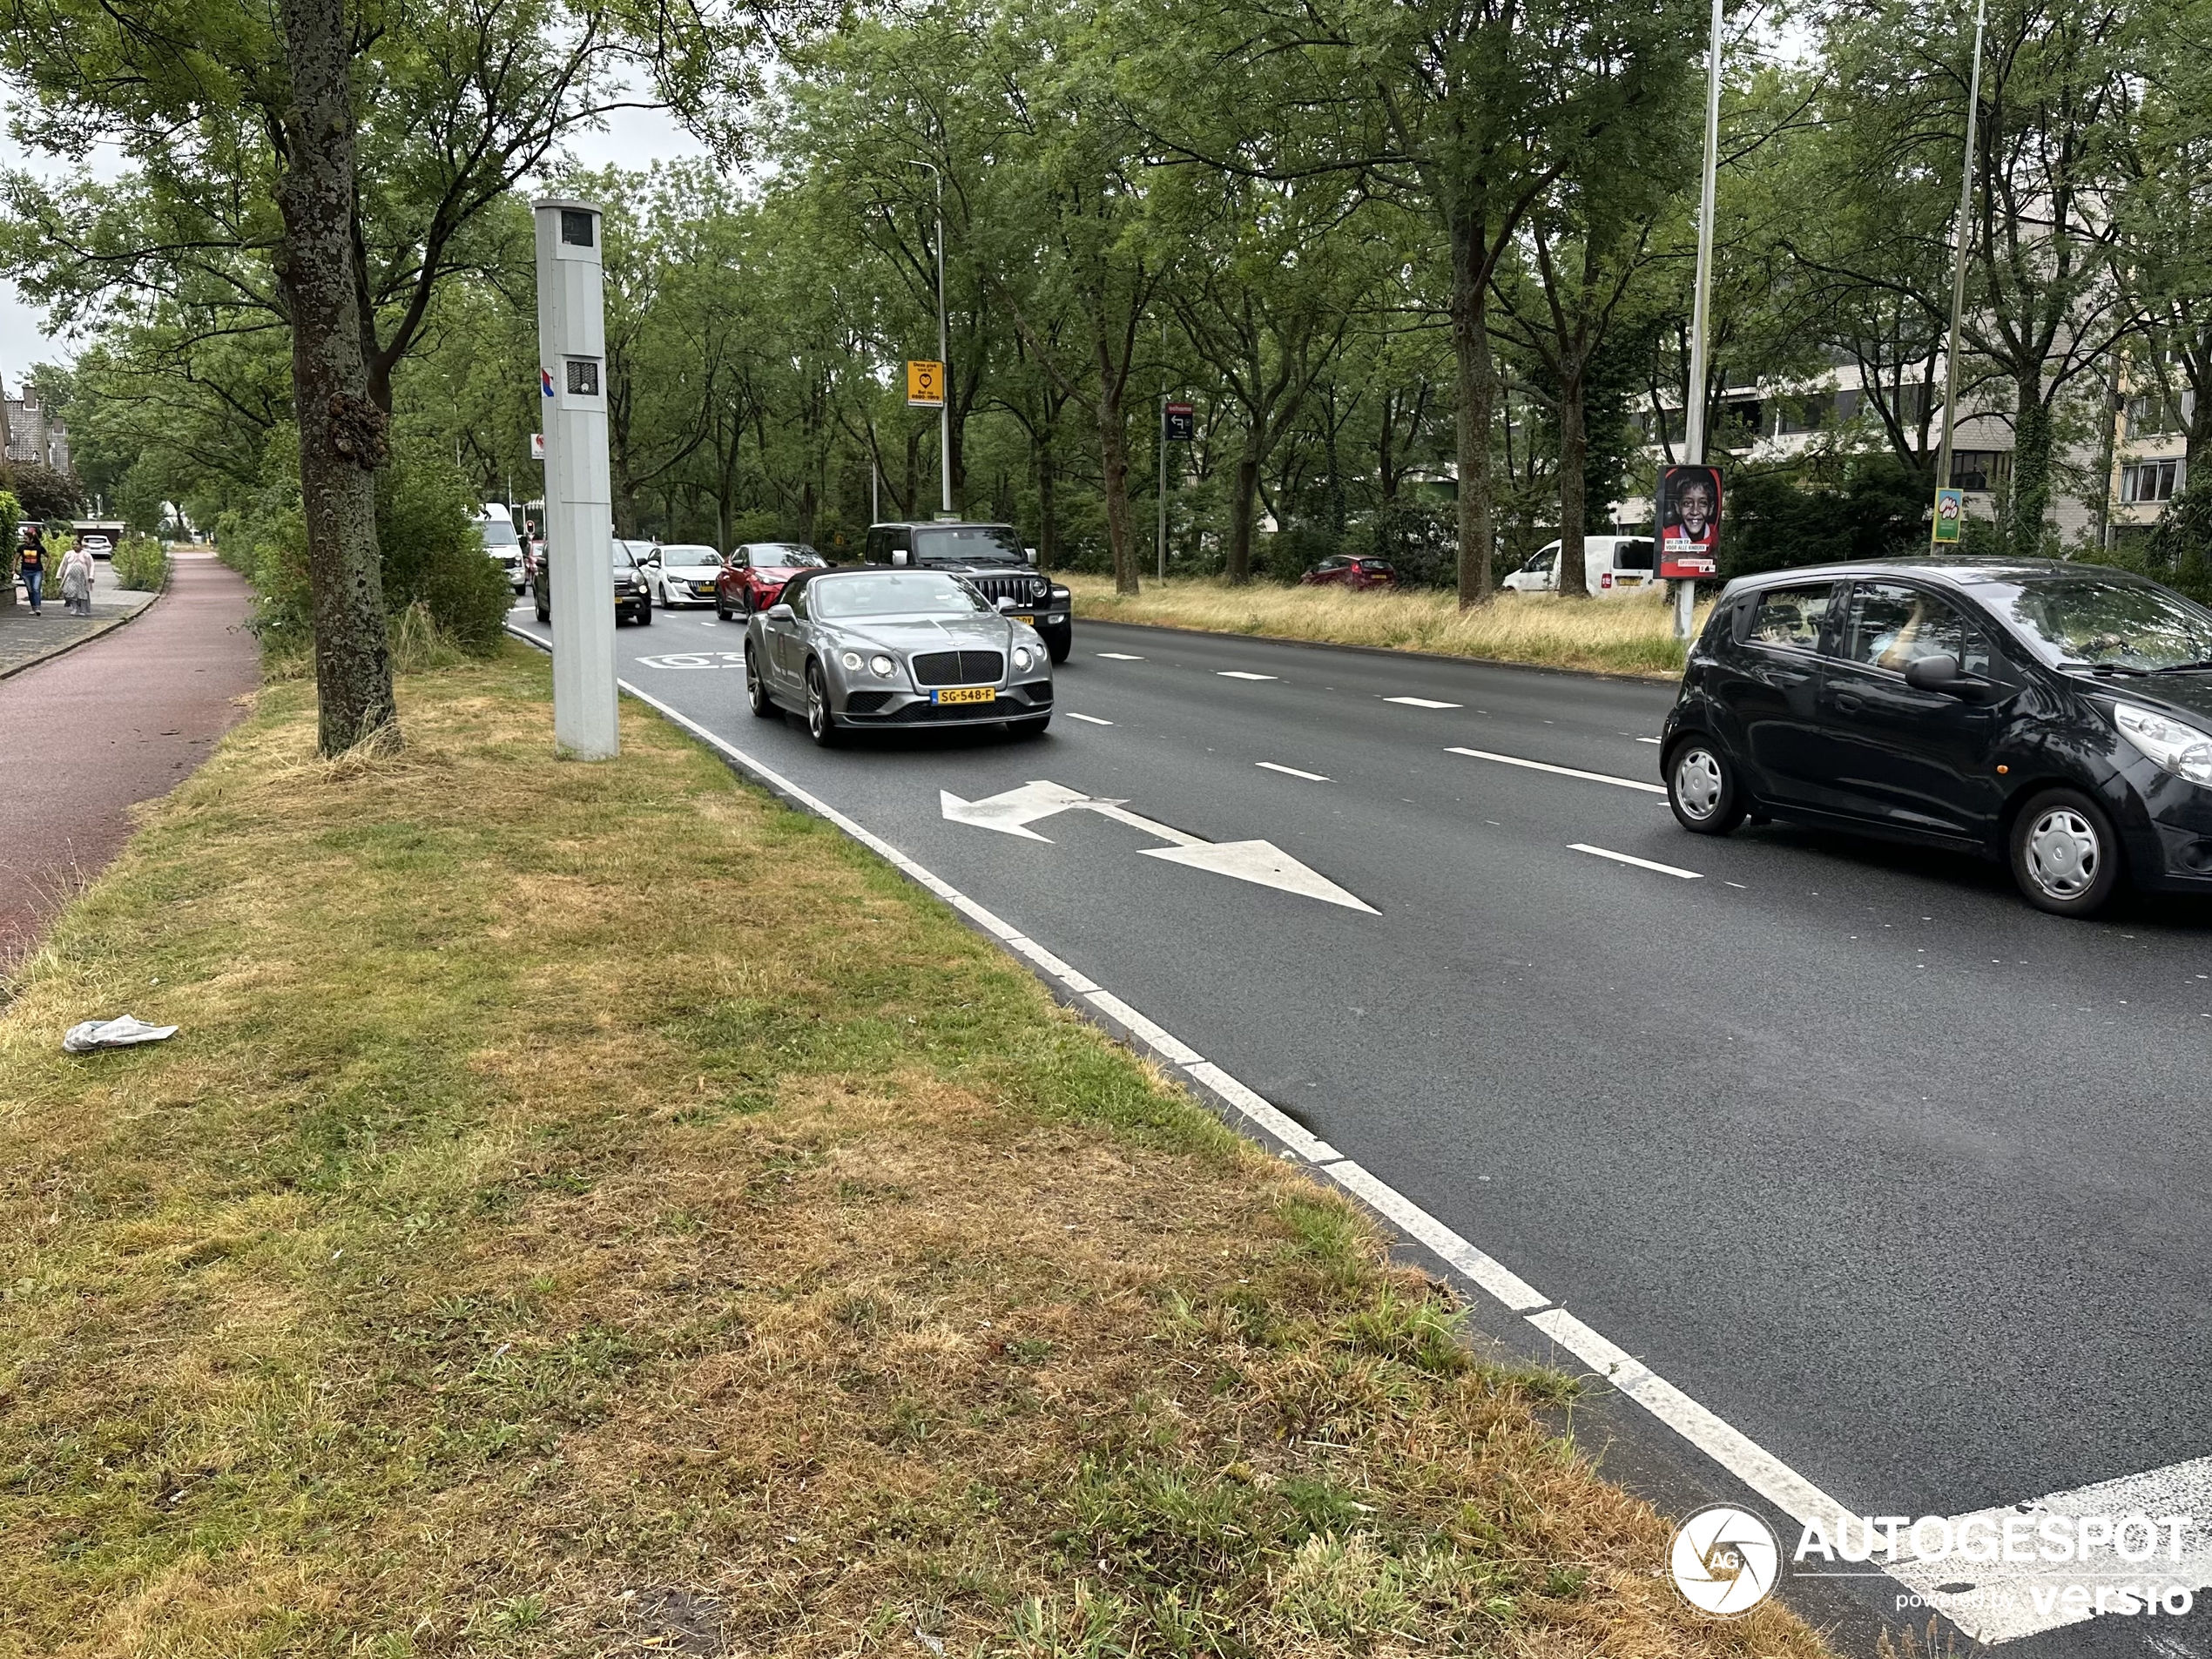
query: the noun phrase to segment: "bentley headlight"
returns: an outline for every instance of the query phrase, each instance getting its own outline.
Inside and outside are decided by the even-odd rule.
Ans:
[[[2168,772],[2201,786],[2212,786],[2212,734],[2148,709],[2123,702],[2115,705],[2112,715],[2121,734],[2142,753]]]
[[[1018,670],[1026,670],[1030,666],[1033,660],[1033,653],[1027,645],[1015,645],[1012,652],[1013,665]]]
[[[855,651],[847,651],[841,653],[840,660],[843,665],[847,671],[857,671],[863,667],[863,658]]]
[[[878,654],[870,659],[869,667],[875,675],[880,678],[889,678],[894,673],[896,664],[889,656]]]

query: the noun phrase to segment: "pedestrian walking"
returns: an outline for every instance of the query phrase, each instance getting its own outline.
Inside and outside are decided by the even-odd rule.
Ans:
[[[33,523],[25,530],[19,563],[30,613],[35,618],[42,614],[43,584],[47,555],[41,526]]]
[[[71,614],[89,617],[94,578],[94,561],[89,550],[80,543],[72,547],[63,557],[58,572],[61,590],[66,608]]]

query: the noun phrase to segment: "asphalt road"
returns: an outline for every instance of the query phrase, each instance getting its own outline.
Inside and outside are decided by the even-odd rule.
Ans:
[[[1773,826],[1713,841],[1676,827],[1654,785],[1666,685],[1082,623],[1049,736],[1025,741],[979,732],[871,736],[841,752],[815,750],[796,720],[756,721],[744,706],[740,628],[690,610],[618,635],[620,672],[872,829],[1197,1049],[1858,1514],[1956,1515],[2179,1465],[2212,1453],[2212,1150],[2204,1133],[2212,1067],[2212,911],[2162,901],[2097,924],[2063,921],[2028,909],[1997,867]],[[941,791],[971,802],[1047,779],[1207,843],[1265,840],[1376,914],[1144,855],[1176,844],[1126,821],[1078,809],[1032,820],[1032,840],[947,818]],[[2212,1654],[2212,1615],[2101,1620],[2020,1640],[2012,1654]],[[1885,1579],[1842,1589],[1878,1602],[1897,1587]]]

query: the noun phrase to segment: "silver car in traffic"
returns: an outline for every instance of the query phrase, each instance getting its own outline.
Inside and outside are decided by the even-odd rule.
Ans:
[[[995,723],[1023,734],[1042,733],[1050,720],[1054,687],[1049,651],[1034,628],[1001,613],[961,577],[935,570],[867,569],[800,570],[786,585],[779,602],[749,619],[744,670],[752,712],[767,718],[786,707],[803,712],[816,743],[831,747],[851,730]]]

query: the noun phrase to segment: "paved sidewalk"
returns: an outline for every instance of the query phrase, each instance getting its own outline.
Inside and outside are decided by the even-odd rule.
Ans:
[[[158,595],[118,588],[111,564],[96,560],[94,590],[90,617],[70,616],[59,597],[57,583],[50,581],[40,616],[33,618],[18,581],[14,606],[0,608],[0,678],[15,674],[36,663],[112,629],[151,605]]]
[[[239,698],[258,683],[258,647],[245,626],[252,608],[249,584],[209,554],[173,556],[170,588],[159,604],[121,631],[0,680],[0,972],[30,952],[51,915],[114,857],[131,832],[131,806],[165,792],[198,765],[215,742],[245,711]],[[51,604],[46,618],[23,628],[53,627],[60,609]]]

